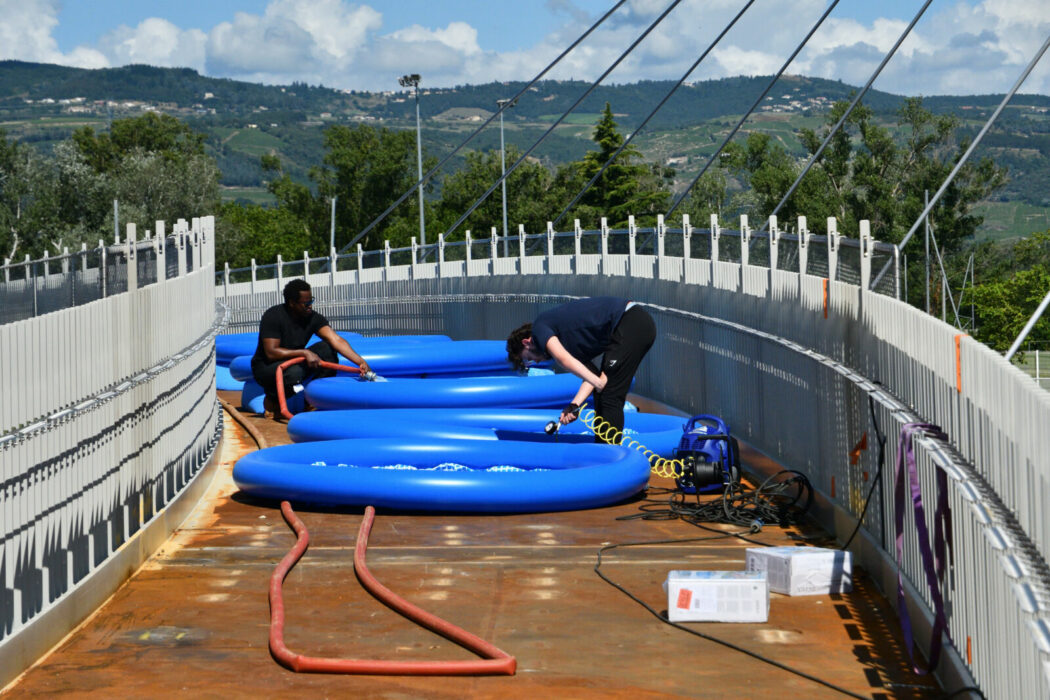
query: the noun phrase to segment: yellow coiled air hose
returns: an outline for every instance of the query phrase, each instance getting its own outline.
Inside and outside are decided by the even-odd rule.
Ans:
[[[592,409],[586,408],[580,411],[580,420],[600,439],[609,444],[620,444],[626,447],[635,449],[645,456],[650,465],[652,473],[663,477],[678,478],[686,473],[685,464],[680,460],[663,458],[639,442],[628,436],[607,422]]]

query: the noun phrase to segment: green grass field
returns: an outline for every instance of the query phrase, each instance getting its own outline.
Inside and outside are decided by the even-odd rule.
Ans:
[[[986,202],[975,208],[976,213],[985,217],[985,221],[978,231],[977,236],[978,240],[991,240],[1000,241],[1020,238],[1033,233],[1050,229],[1050,207],[1040,207],[1021,202]]]
[[[265,189],[260,187],[223,187],[221,191],[221,197],[224,202],[240,200],[246,200],[256,205],[275,205],[276,201],[275,197]]]

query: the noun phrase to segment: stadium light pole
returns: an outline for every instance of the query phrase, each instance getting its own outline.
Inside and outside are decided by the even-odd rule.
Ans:
[[[503,176],[502,187],[502,222],[504,257],[509,256],[508,237],[507,201],[506,178],[504,128],[503,111],[508,104],[511,108],[516,103],[509,99],[498,99],[497,102],[500,112],[501,176]]]
[[[402,87],[410,87],[414,89],[416,112],[417,140],[417,176],[419,197],[420,239],[420,245],[426,245],[425,230],[424,199],[422,178],[421,129],[419,98],[419,85],[421,78],[420,74],[407,74],[397,80]]]

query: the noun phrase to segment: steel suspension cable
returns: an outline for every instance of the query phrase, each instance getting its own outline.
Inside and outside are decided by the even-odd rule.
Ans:
[[[764,90],[759,96],[749,110],[745,113],[719,147],[688,186],[674,202],[664,217],[669,218],[687,196],[710,166],[765,97],[793,61],[798,54],[836,6],[840,0],[833,1],[784,63]]]
[[[873,83],[877,78],[930,5],[933,0],[926,1],[875,70],[862,89],[854,98],[838,122],[834,125],[817,150],[811,157],[802,171],[769,216],[776,216],[823,152],[833,137],[844,124],[851,113],[871,87]],[[758,232],[764,231],[770,222],[767,216]]]
[[[608,160],[583,188],[562,212],[553,220],[552,225],[557,225],[579,201],[627,146],[632,142],[635,136],[639,133],[685,81],[689,76],[753,4],[756,0],[749,0],[745,5],[692,65],[687,70],[678,81],[657,105]]]
[[[651,33],[682,0],[673,0],[669,6],[644,31],[588,88],[551,126],[495,183],[479,197],[469,209],[457,219],[443,235],[447,237],[475,211],[484,201],[553,131],[622,61],[642,41]]]
[[[579,37],[523,87],[508,103],[503,105],[452,151],[443,158],[408,190],[350,241],[339,250],[340,254],[348,249],[385,219],[394,209],[402,203],[427,181],[457,153],[469,143],[496,118],[523,95],[548,72],[583,41],[615,12],[628,1],[618,0],[615,5],[605,13]]]
[[[1050,46],[1050,35],[1046,40],[993,113],[937,191],[928,203],[897,247],[902,250],[931,211],[959,171],[967,161],[987,132]],[[876,277],[869,286],[873,289],[886,273],[892,261],[889,261],[880,271]]]

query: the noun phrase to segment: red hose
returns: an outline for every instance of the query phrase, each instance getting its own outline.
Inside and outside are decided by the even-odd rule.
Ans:
[[[280,562],[271,577],[269,595],[271,614],[269,645],[272,654],[279,663],[295,672],[312,672],[379,675],[452,676],[479,675],[514,675],[516,668],[515,658],[476,636],[408,602],[379,583],[367,568],[365,560],[368,538],[375,515],[374,507],[367,506],[359,531],[354,558],[355,572],[364,587],[376,598],[407,618],[478,654],[483,659],[471,661],[394,661],[308,657],[291,652],[283,642],[284,611],[282,581],[307,549],[309,536],[305,526],[293,511],[288,500],[281,503],[282,514],[298,536],[296,543]]]
[[[283,372],[284,368],[306,361],[304,357],[297,357],[284,362],[279,365],[276,371],[276,383],[280,414],[287,420],[291,420],[293,416],[287,408],[283,380]],[[359,367],[338,364],[324,361],[320,361],[319,366],[329,369],[354,373],[360,373],[361,371]]]

